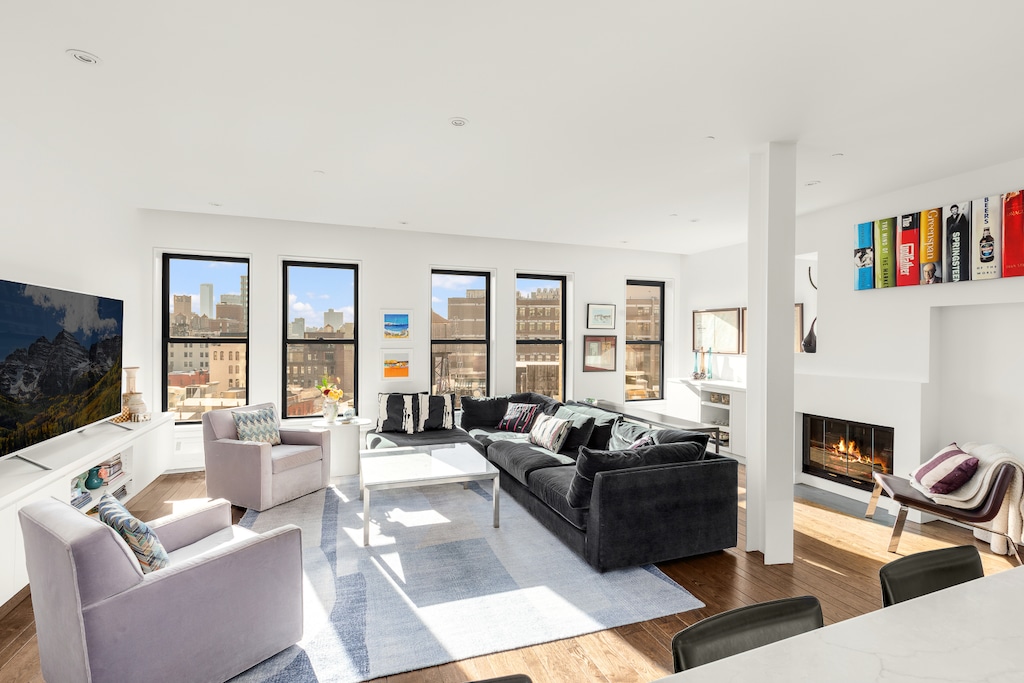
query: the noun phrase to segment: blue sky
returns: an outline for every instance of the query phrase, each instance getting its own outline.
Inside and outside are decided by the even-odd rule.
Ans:
[[[307,327],[323,327],[323,312],[332,308],[336,311],[344,311],[344,322],[351,322],[354,314],[354,271],[348,269],[293,266],[289,268],[288,319],[289,323],[297,317],[304,317]],[[248,272],[247,264],[232,262],[179,259],[172,259],[170,288],[172,295],[192,295],[192,308],[195,313],[200,313],[200,284],[208,283],[213,284],[214,304],[219,303],[222,294],[240,294],[240,276]]]

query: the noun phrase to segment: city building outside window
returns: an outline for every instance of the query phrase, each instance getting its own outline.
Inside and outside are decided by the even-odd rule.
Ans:
[[[522,274],[516,277],[516,308],[517,312],[516,353],[516,392],[531,391],[545,395],[560,401],[564,400],[565,370],[565,276],[533,275]]]
[[[626,288],[625,379],[625,400],[642,400],[659,399],[663,397],[664,298],[664,282],[628,280]]]
[[[178,422],[200,422],[203,412],[247,404],[248,364],[248,289],[249,261],[243,258],[163,254],[162,315],[163,410],[173,412]],[[225,349],[238,364],[223,362]],[[241,378],[232,379],[232,374],[241,374]]]
[[[490,273],[449,270],[433,270],[431,286],[432,303],[431,322],[431,389],[434,394],[455,393],[457,406],[461,405],[461,396],[485,396],[489,395],[490,325]]]
[[[335,264],[290,261],[284,263],[284,288],[283,347],[284,351],[282,384],[283,390],[282,402],[284,417],[300,417],[322,414],[324,397],[317,387],[322,377],[343,391],[340,409],[352,408],[357,411],[358,359],[358,267],[353,264]]]

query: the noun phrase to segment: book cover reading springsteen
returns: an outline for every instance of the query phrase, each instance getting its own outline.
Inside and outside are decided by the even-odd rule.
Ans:
[[[946,279],[950,282],[966,281],[971,279],[970,273],[971,253],[971,233],[970,224],[971,202],[962,202],[957,204],[952,204],[944,208],[945,225],[946,269]]]

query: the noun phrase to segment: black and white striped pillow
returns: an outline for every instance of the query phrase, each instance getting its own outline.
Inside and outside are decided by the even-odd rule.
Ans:
[[[420,394],[417,424],[417,432],[442,429],[454,429],[454,409],[455,397],[454,393],[440,395],[432,395]]]
[[[411,434],[417,431],[416,413],[418,412],[418,399],[422,394],[378,393],[378,414],[376,432],[403,432]]]

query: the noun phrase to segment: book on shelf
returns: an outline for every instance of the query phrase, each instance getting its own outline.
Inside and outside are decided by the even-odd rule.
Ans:
[[[107,487],[114,485],[120,482],[126,478],[127,474],[124,470],[121,470],[115,474],[110,476],[105,480],[103,485]]]
[[[856,272],[855,281],[855,290],[873,289],[875,283],[873,237],[874,226],[872,222],[858,223],[857,230],[857,241],[854,254]]]
[[[903,214],[899,219],[897,227],[896,246],[896,286],[911,286],[920,284],[919,241],[919,213]]]
[[[112,495],[121,502],[126,496],[127,492],[126,484],[124,484],[119,487],[113,491]]]
[[[91,505],[92,501],[92,495],[87,493],[83,493],[83,494],[76,496],[70,501],[73,506],[79,509],[83,509]]]
[[[1003,197],[1002,218],[1003,246],[1002,277],[1024,276],[1024,191],[1007,192]]]
[[[972,253],[971,279],[978,280],[1001,278],[1002,254],[1002,216],[1003,198],[999,195],[993,195],[972,201],[972,238],[971,245],[975,248]]]
[[[944,207],[944,237],[946,282],[966,281],[971,279],[970,265],[971,261],[971,202],[962,202]]]
[[[884,288],[896,286],[894,253],[895,235],[895,217],[876,220],[874,226],[875,288]]]
[[[920,212],[920,264],[921,276],[920,283],[924,285],[941,283],[943,279],[942,266],[942,249],[943,235],[941,219],[942,213],[941,207]]]

